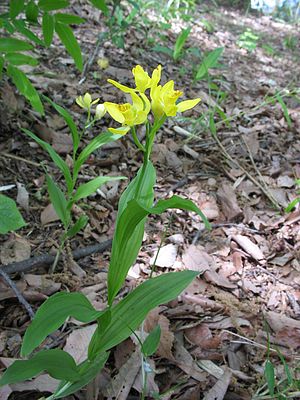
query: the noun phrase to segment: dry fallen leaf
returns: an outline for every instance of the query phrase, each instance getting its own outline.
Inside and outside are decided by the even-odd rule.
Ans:
[[[63,350],[69,353],[75,360],[77,364],[83,361],[87,358],[88,344],[92,336],[96,329],[97,324],[93,324],[88,326],[74,330],[67,338],[67,340]]]
[[[236,195],[232,186],[227,183],[223,183],[217,192],[217,197],[221,205],[222,210],[225,216],[229,221],[233,221],[241,217],[242,215],[242,211],[239,206],[238,203]]]
[[[59,220],[59,218],[52,204],[51,203],[47,205],[42,212],[40,217],[41,219],[41,223],[43,226],[51,222],[54,222]]]
[[[2,244],[0,256],[1,261],[4,265],[25,260],[29,258],[31,253],[31,248],[30,244],[26,239],[19,237],[13,236]]]
[[[228,389],[228,387],[230,383],[232,375],[232,372],[228,369],[226,368],[223,375],[219,378],[215,385],[205,394],[204,399],[205,400],[223,400]]]
[[[157,250],[152,258],[151,258],[150,262],[151,266],[155,261],[155,265],[159,267],[166,268],[171,268],[173,267],[176,260],[178,248],[177,245],[173,244],[168,244],[164,246],[163,246],[158,250]],[[158,252],[158,256],[157,256],[157,252]]]
[[[239,244],[240,247],[247,253],[257,261],[259,262],[264,261],[265,257],[263,253],[257,245],[251,241],[248,237],[241,235],[237,234],[239,235],[233,235],[232,237],[235,242]]]

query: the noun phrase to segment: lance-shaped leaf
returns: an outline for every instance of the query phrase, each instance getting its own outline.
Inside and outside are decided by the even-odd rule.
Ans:
[[[122,195],[119,202],[119,206],[116,227],[112,246],[111,259],[108,276],[109,304],[111,304],[116,293],[113,288],[115,284],[115,278],[117,281],[118,291],[122,285],[129,269],[136,259],[141,246],[144,232],[145,220],[141,219],[134,229],[134,230],[130,232],[130,239],[125,244],[121,239],[122,223],[121,219],[129,201],[136,199],[138,202],[146,207],[151,207],[153,204],[154,196],[154,192],[153,188],[156,180],[156,175],[155,170],[150,160],[147,165],[142,167],[139,171],[137,175],[132,181]]]
[[[24,0],[10,0],[9,5],[9,16],[12,18],[14,18],[18,16],[24,9]]]
[[[83,67],[83,61],[80,47],[74,35],[72,30],[68,25],[60,23],[61,22],[55,22],[55,30],[65,47],[67,51],[71,56],[73,58],[76,65],[79,70],[82,71]]]
[[[56,13],[55,16],[55,21],[65,24],[80,24],[85,22],[86,21],[82,18],[75,15],[73,15],[65,13]]]
[[[75,163],[73,173],[74,180],[76,180],[80,169],[83,164],[92,153],[99,148],[104,145],[108,143],[119,139],[122,135],[113,134],[110,132],[106,132],[101,134],[96,137],[83,149]]]
[[[17,65],[29,65],[34,66],[38,65],[38,60],[30,56],[20,53],[9,53],[7,54],[6,54],[5,58],[10,64]]]
[[[161,329],[159,325],[157,325],[149,334],[145,340],[142,345],[142,352],[145,357],[148,357],[155,353],[159,345],[161,334]]]
[[[24,72],[10,64],[7,67],[7,72],[8,76],[12,79],[15,85],[18,89],[22,95],[24,95],[31,104],[32,107],[41,114],[44,115],[44,109],[37,91],[35,89],[30,81],[24,73]]]
[[[21,356],[27,356],[37,347],[41,344],[44,339],[51,333],[58,329],[65,321],[69,317],[73,317],[79,321],[87,323],[95,320],[101,316],[102,312],[96,311],[87,298],[82,293],[68,293],[60,292],[47,299],[38,310],[32,322],[27,329],[25,333],[21,350]]]
[[[41,351],[28,360],[17,360],[10,366],[9,366],[0,379],[0,386],[26,380],[31,378],[44,371],[54,378],[74,381],[80,379],[80,375],[78,371],[78,368],[73,358],[67,353],[59,349],[53,349],[51,350],[47,350]]]
[[[97,354],[108,350],[120,343],[131,335],[134,330],[141,324],[147,315],[152,309],[177,297],[182,291],[200,273],[193,271],[184,271],[180,272],[167,273],[148,280],[140,285],[114,306],[111,309],[111,319],[109,324],[103,332],[100,323],[93,336],[89,346],[89,359],[95,358]]]
[[[73,144],[75,154],[77,150],[79,145],[79,135],[76,124],[75,123],[69,112],[46,96],[42,97],[47,100],[63,118],[67,124],[71,132]]]
[[[67,237],[70,238],[74,237],[77,233],[85,227],[88,221],[88,217],[84,215],[83,215],[79,217],[79,218],[73,226],[69,229],[68,230],[66,234]]]
[[[55,21],[54,20],[54,16],[50,14],[47,12],[46,11],[43,15],[42,22],[42,28],[45,45],[48,47],[51,45],[53,39],[54,31],[54,25]]]
[[[110,181],[118,180],[123,179],[127,179],[126,177],[122,177],[122,176],[118,177],[108,176],[102,176],[95,178],[90,181],[86,183],[81,185],[77,190],[72,199],[72,203],[76,202],[81,199],[87,197],[93,193],[102,185]]]
[[[51,145],[44,141],[38,137],[33,133],[27,129],[23,128],[22,130],[29,136],[33,139],[46,151],[47,151],[53,161],[63,174],[69,191],[70,189],[71,191],[73,183],[69,168],[65,162],[56,152],[51,146]]]
[[[69,0],[40,0],[38,4],[39,8],[43,10],[44,11],[51,11],[64,8],[69,6]]]
[[[205,216],[197,206],[191,201],[178,196],[174,196],[169,199],[158,201],[155,207],[149,208],[143,207],[140,203],[135,200],[130,201],[120,217],[116,230],[114,240],[117,244],[115,252],[111,257],[112,261],[109,268],[108,281],[108,294],[109,304],[111,304],[114,298],[122,286],[126,278],[130,266],[127,262],[130,256],[127,252],[136,228],[143,219],[150,214],[160,214],[170,208],[176,208],[188,211],[196,212],[202,219],[209,230],[210,224]]]
[[[53,399],[57,399],[62,398],[76,392],[80,389],[86,385],[95,378],[95,377],[101,370],[104,366],[108,358],[109,353],[100,353],[94,360],[90,361],[91,360],[86,360],[79,365],[80,380],[73,382],[63,381],[61,382],[53,395]]]
[[[65,228],[68,226],[70,219],[70,211],[68,211],[67,206],[67,201],[63,193],[56,183],[55,183],[49,175],[46,175],[47,184],[48,190],[50,197],[51,202],[58,216],[62,222]]]

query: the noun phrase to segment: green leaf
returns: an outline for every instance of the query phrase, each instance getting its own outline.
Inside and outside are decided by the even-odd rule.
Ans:
[[[21,357],[28,356],[34,349],[38,347],[49,334],[57,330],[64,323],[67,318],[72,317],[81,322],[88,323],[93,321],[100,317],[103,312],[96,311],[87,298],[82,294],[78,292],[76,293],[59,292],[47,299],[40,307],[37,311],[35,316],[25,333],[21,350]]]
[[[137,175],[132,181],[122,195],[119,202],[119,206],[115,231],[112,246],[111,258],[108,275],[108,292],[109,304],[111,304],[115,295],[122,285],[129,269],[136,259],[141,246],[144,232],[145,219],[141,219],[139,223],[128,233],[128,241],[123,241],[123,231],[122,226],[124,219],[123,215],[129,202],[133,199],[137,199],[140,203],[146,207],[151,207],[154,199],[154,193],[153,189],[156,179],[155,169],[149,160],[146,167],[142,167],[139,171]]]
[[[288,109],[284,101],[278,92],[275,96],[283,111],[284,117],[287,123],[289,128],[291,128],[292,124],[292,123],[291,119],[289,115]]]
[[[172,49],[168,48],[169,47],[164,46],[157,44],[159,45],[154,46],[152,49],[153,52],[160,52],[166,54],[171,57],[173,57],[173,53]]]
[[[81,185],[77,190],[75,194],[72,199],[72,203],[74,203],[83,198],[87,197],[96,191],[99,187],[107,182],[117,180],[123,179],[127,179],[128,178],[124,177],[102,176],[95,178],[86,183]]]
[[[183,47],[191,31],[191,27],[189,27],[187,28],[182,30],[177,39],[175,45],[173,53],[173,58],[175,61],[179,59],[180,58]]]
[[[33,46],[29,43],[25,41],[14,38],[0,38],[0,52],[2,53],[6,53],[20,51],[25,51],[32,50]]]
[[[38,7],[42,10],[46,12],[65,8],[69,6],[69,1],[67,0],[40,0],[38,4]]]
[[[269,391],[270,396],[274,396],[275,388],[275,372],[273,364],[271,363],[269,359],[266,362],[265,368],[264,371],[265,379],[266,379]]]
[[[15,18],[16,17],[23,11],[24,7],[24,0],[10,0],[9,5],[9,15],[11,18]]]
[[[46,175],[47,184],[48,190],[50,197],[51,202],[58,216],[62,222],[65,228],[66,228],[69,223],[71,217],[70,212],[67,207],[67,201],[63,193],[56,183],[53,181],[49,175]]]
[[[1,55],[0,58],[0,82],[2,78],[2,76],[4,63],[4,59]]]
[[[8,76],[12,79],[15,85],[22,95],[24,95],[30,103],[33,108],[38,112],[44,116],[44,109],[37,91],[33,86],[30,81],[24,73],[24,72],[17,68],[9,64],[7,68],[7,72]]]
[[[79,218],[76,222],[67,232],[67,237],[70,238],[74,237],[77,233],[85,227],[88,221],[88,217],[84,215],[83,215],[79,217]]]
[[[97,136],[83,149],[75,163],[74,166],[73,174],[74,180],[76,180],[80,169],[83,164],[92,153],[99,148],[104,145],[108,143],[119,139],[122,135],[113,134],[110,132],[106,132]]]
[[[30,0],[27,5],[26,7],[26,11],[25,12],[27,20],[31,22],[36,23],[38,19],[39,10],[38,7],[33,0]]]
[[[194,271],[177,272],[167,273],[148,280],[140,285],[119,302],[111,308],[111,321],[107,328],[103,332],[100,324],[93,336],[89,346],[89,359],[93,359],[99,353],[110,349],[123,341],[131,335],[143,321],[147,315],[152,309],[177,297],[185,287],[189,285],[192,281],[199,273]]]
[[[27,29],[23,20],[15,20],[14,19],[13,24],[18,32],[19,32],[30,40],[34,42],[39,45],[43,45],[44,44],[43,41],[38,38],[31,30]]]
[[[63,118],[67,124],[71,132],[74,152],[76,153],[78,148],[80,139],[79,138],[79,134],[75,123],[69,112],[46,96],[43,96],[55,109]]]
[[[5,58],[10,64],[15,65],[27,65],[34,66],[38,65],[38,60],[30,56],[20,53],[7,53],[7,54],[5,57]]]
[[[56,399],[62,398],[70,395],[71,394],[76,392],[87,384],[94,379],[104,366],[108,358],[109,353],[100,353],[94,360],[90,361],[91,360],[86,360],[79,365],[79,372],[81,376],[80,380],[73,382],[64,381],[60,383],[53,396]]]
[[[216,65],[218,61],[224,50],[224,47],[219,47],[221,48],[217,48],[210,52],[208,54],[204,59],[198,68],[195,79],[197,80],[201,80],[203,78],[207,75],[210,68],[214,68]]]
[[[59,349],[54,349],[48,350],[41,351],[28,360],[20,360],[16,361],[5,371],[0,380],[0,386],[10,384],[29,379],[42,372],[45,371],[51,376],[56,379],[72,380],[73,381],[80,379],[77,366],[73,358],[67,353]]]
[[[43,14],[42,23],[42,28],[45,45],[48,47],[51,45],[53,39],[54,29],[54,16],[46,12]]]
[[[127,262],[128,258],[128,246],[130,246],[134,236],[135,230],[139,223],[144,220],[144,218],[150,214],[160,214],[170,208],[178,208],[184,210],[197,212],[196,213],[201,217],[205,224],[206,228],[210,229],[210,224],[205,216],[197,206],[192,201],[175,196],[174,196],[169,199],[158,201],[155,207],[149,208],[143,207],[139,202],[134,199],[130,201],[118,221],[115,233],[114,240],[117,244],[112,250],[111,263],[109,267],[108,280],[108,294],[109,304],[111,304],[114,298],[122,286],[126,278],[130,266]]]
[[[27,129],[23,128],[22,130],[29,136],[34,140],[46,151],[47,151],[53,161],[63,174],[69,191],[71,191],[73,187],[73,182],[70,171],[66,163],[65,162],[56,152],[51,146],[51,145],[47,143],[38,137],[33,133]]]
[[[108,13],[108,8],[106,4],[106,0],[90,0],[91,3],[97,8],[102,11],[106,16]]]
[[[161,329],[159,325],[157,325],[149,334],[145,340],[142,346],[142,352],[145,357],[149,357],[155,353],[159,345],[161,334]]]
[[[56,13],[55,16],[55,21],[58,22],[65,24],[80,24],[85,22],[86,21],[82,18],[75,15],[73,15],[65,13]]]
[[[300,198],[295,198],[295,199],[291,201],[285,209],[285,212],[291,212],[295,206],[299,203],[300,203]]]
[[[65,47],[67,51],[71,56],[74,60],[77,67],[81,72],[83,68],[83,63],[81,51],[80,47],[74,35],[72,30],[68,25],[56,22],[55,25],[55,30]]]
[[[5,234],[11,231],[14,231],[26,225],[16,205],[15,201],[8,197],[4,195],[0,194],[0,234]]]
[[[1,20],[1,24],[2,23],[4,28],[8,33],[13,34],[15,32],[15,28],[14,27],[8,20],[4,18],[4,19]],[[1,42],[1,38],[0,40]],[[5,40],[7,40],[6,38]]]

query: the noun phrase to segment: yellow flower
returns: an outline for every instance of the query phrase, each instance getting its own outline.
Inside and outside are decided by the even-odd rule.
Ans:
[[[93,101],[91,95],[88,93],[87,93],[83,96],[84,97],[80,96],[76,98],[76,103],[81,107],[84,109],[88,110],[92,107],[91,106],[99,102],[99,99],[97,99]]]
[[[104,105],[106,110],[111,116],[114,120],[122,124],[122,127],[116,128],[108,128],[113,133],[122,134],[126,134],[130,129],[130,127],[141,124],[145,122],[150,111],[150,103],[147,97],[141,92],[141,97],[132,91],[131,95],[132,99],[132,104],[128,103],[120,104],[109,102],[105,102]]]
[[[135,80],[136,88],[140,93],[144,93],[146,89],[150,88],[151,86],[151,80],[147,72],[139,65],[138,65],[132,69],[132,72]]]
[[[160,119],[163,115],[170,116],[176,116],[177,112],[183,112],[192,108],[196,106],[200,102],[200,98],[195,98],[197,99],[183,101],[177,104],[176,103],[179,97],[183,96],[183,92],[178,90],[174,90],[174,82],[172,79],[163,86],[160,85],[156,86],[154,80],[150,92],[152,111],[154,115],[155,119]]]
[[[151,79],[147,72],[139,65],[138,65],[132,69],[132,72],[135,80],[136,88],[130,88],[124,85],[123,85],[116,81],[108,78],[108,82],[112,84],[125,93],[130,93],[138,91],[140,94],[145,92],[145,91],[153,86],[157,86],[160,79],[161,73],[161,67],[160,65],[153,71]]]

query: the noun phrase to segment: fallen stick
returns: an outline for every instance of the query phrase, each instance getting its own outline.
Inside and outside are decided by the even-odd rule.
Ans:
[[[6,274],[10,274],[20,272],[25,272],[38,267],[52,264],[55,258],[55,254],[54,256],[46,254],[26,259],[26,260],[9,264],[0,266],[1,271],[2,271]],[[104,251],[110,248],[112,241],[110,238],[109,240],[99,243],[82,248],[80,248],[72,252],[72,255],[75,261],[82,258],[95,253],[99,253]]]

